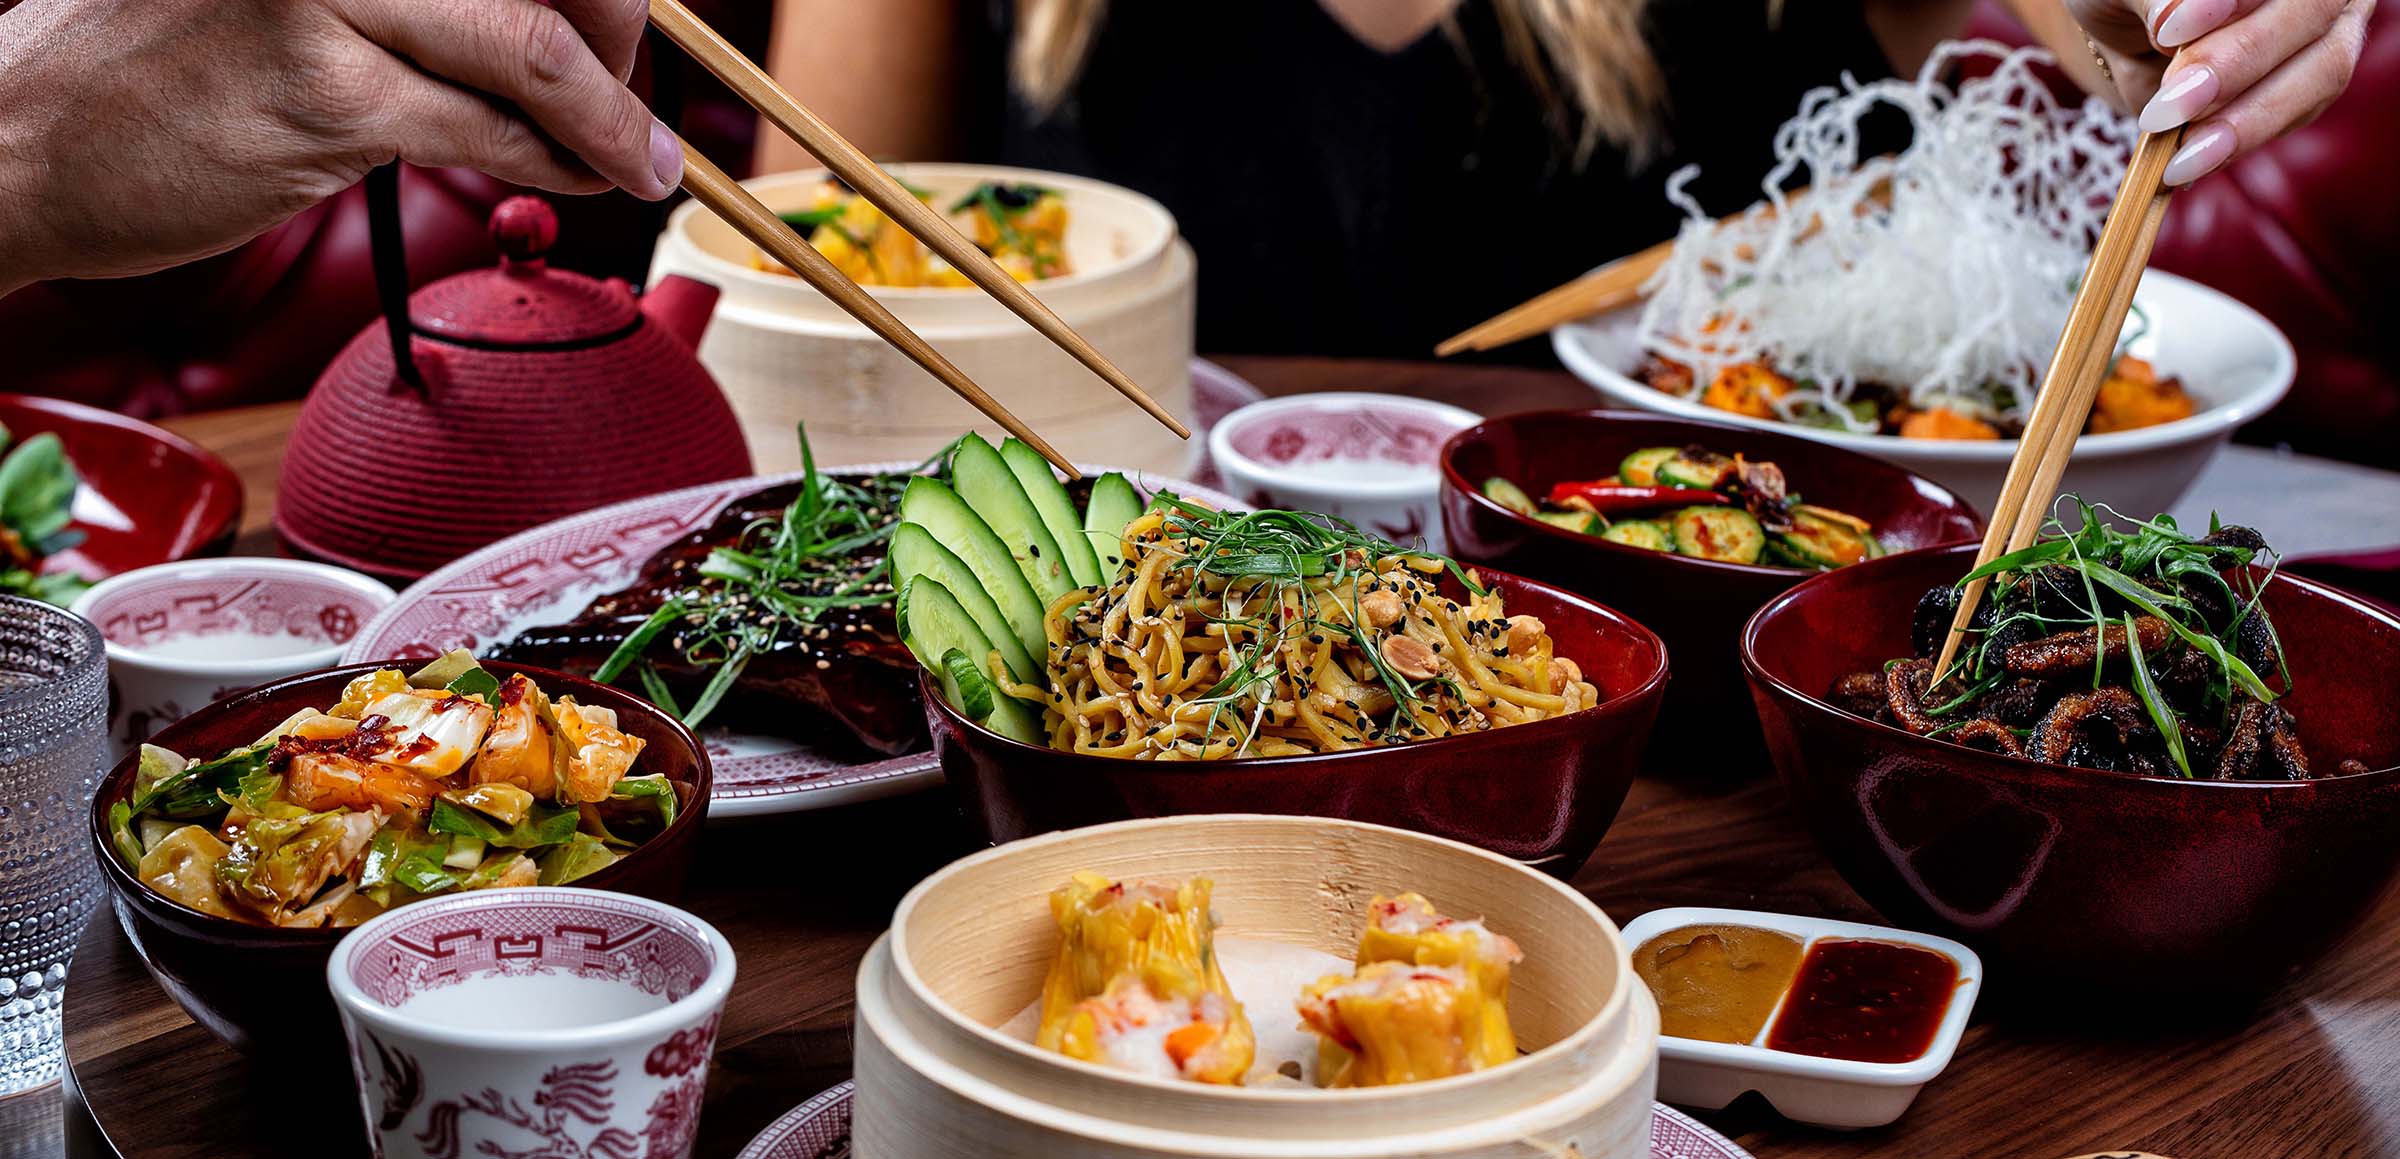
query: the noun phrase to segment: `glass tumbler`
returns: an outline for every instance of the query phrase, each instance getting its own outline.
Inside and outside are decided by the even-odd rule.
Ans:
[[[107,666],[103,639],[91,623],[50,605],[14,597],[0,597],[0,1097],[56,1081],[63,1067],[61,1009],[69,959],[102,888],[87,834],[89,805],[104,767],[106,746]]]

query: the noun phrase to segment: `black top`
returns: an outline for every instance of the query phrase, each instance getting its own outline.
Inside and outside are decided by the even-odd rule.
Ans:
[[[1079,83],[1056,114],[1037,122],[1014,97],[1001,98],[999,66],[1013,3],[985,0],[988,41],[968,84],[988,114],[977,153],[1008,163],[1088,175],[1153,195],[1172,211],[1199,258],[1198,344],[1204,351],[1426,357],[1438,340],[1596,265],[1671,236],[1679,217],[1661,194],[1667,176],[1687,161],[1705,167],[1695,191],[1714,214],[1755,202],[1775,132],[1811,87],[1890,75],[1890,68],[1854,5],[1785,0],[1781,22],[1770,27],[1765,0],[1652,0],[1651,37],[1669,85],[1670,112],[1663,155],[1635,173],[1604,143],[1580,170],[1545,118],[1545,106],[1506,57],[1489,0],[1461,0],[1456,39],[1437,29],[1390,55],[1362,44],[1313,0],[1218,0],[1206,5],[1137,0],[1113,3]]]

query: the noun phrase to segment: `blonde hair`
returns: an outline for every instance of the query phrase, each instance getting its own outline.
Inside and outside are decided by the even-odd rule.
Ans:
[[[1546,107],[1552,127],[1572,148],[1579,167],[1603,140],[1624,152],[1635,166],[1654,154],[1665,108],[1665,78],[1642,33],[1646,0],[1491,0],[1507,53]],[[1016,0],[1016,30],[1010,60],[1014,86],[1038,116],[1054,112],[1079,76],[1106,10],[1108,0]],[[1447,15],[1441,25],[1455,41],[1459,30]]]

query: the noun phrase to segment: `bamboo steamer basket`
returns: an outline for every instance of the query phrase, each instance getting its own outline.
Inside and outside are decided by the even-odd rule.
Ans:
[[[900,902],[892,929],[871,948],[857,979],[854,1142],[860,1159],[1124,1159],[1362,1159],[1400,1155],[1468,1159],[1574,1154],[1593,1159],[1648,1157],[1659,1017],[1616,926],[1580,893],[1532,869],[1463,844],[1380,826],[1318,818],[1203,814],[1077,829],[1016,842],[961,860],[929,877]],[[1211,876],[1221,935],[1281,941],[1351,957],[1372,896],[1419,890],[1449,913],[1481,915],[1525,950],[1511,985],[1511,1018],[1526,1054],[1505,1066],[1433,1082],[1355,1090],[1210,1087],[1118,1072],[1046,1052],[994,1030],[1036,999],[1058,943],[1047,894],[1081,868],[1128,880]]]
[[[971,428],[997,439],[1003,431],[803,281],[752,267],[752,244],[694,201],[672,212],[654,254],[650,280],[677,273],[722,287],[722,299],[697,352],[732,404],[760,472],[798,470],[801,464],[793,428],[805,419],[818,463],[922,459]],[[939,210],[982,181],[1028,182],[1057,190],[1067,201],[1070,275],[1029,283],[1033,292],[1174,414],[1191,414],[1195,260],[1163,205],[1121,187],[1068,175],[999,166],[915,163],[888,167],[900,179],[928,191]],[[886,307],[1072,459],[1112,462],[1168,474],[1187,474],[1197,453],[979,289],[869,287]],[[743,183],[772,210],[791,210],[826,177],[822,169],[763,176]]]

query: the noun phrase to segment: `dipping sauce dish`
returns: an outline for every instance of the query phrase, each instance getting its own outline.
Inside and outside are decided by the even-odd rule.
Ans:
[[[1982,965],[1974,952],[1952,940],[1883,927],[1766,912],[1687,907],[1652,911],[1625,927],[1636,969],[1660,1004],[1662,1020],[1659,1098],[1666,1102],[1712,1111],[1755,1089],[1787,1119],[1826,1127],[1853,1129],[1884,1125],[1900,1117],[1922,1087],[1946,1067],[1962,1035],[1981,985]]]

